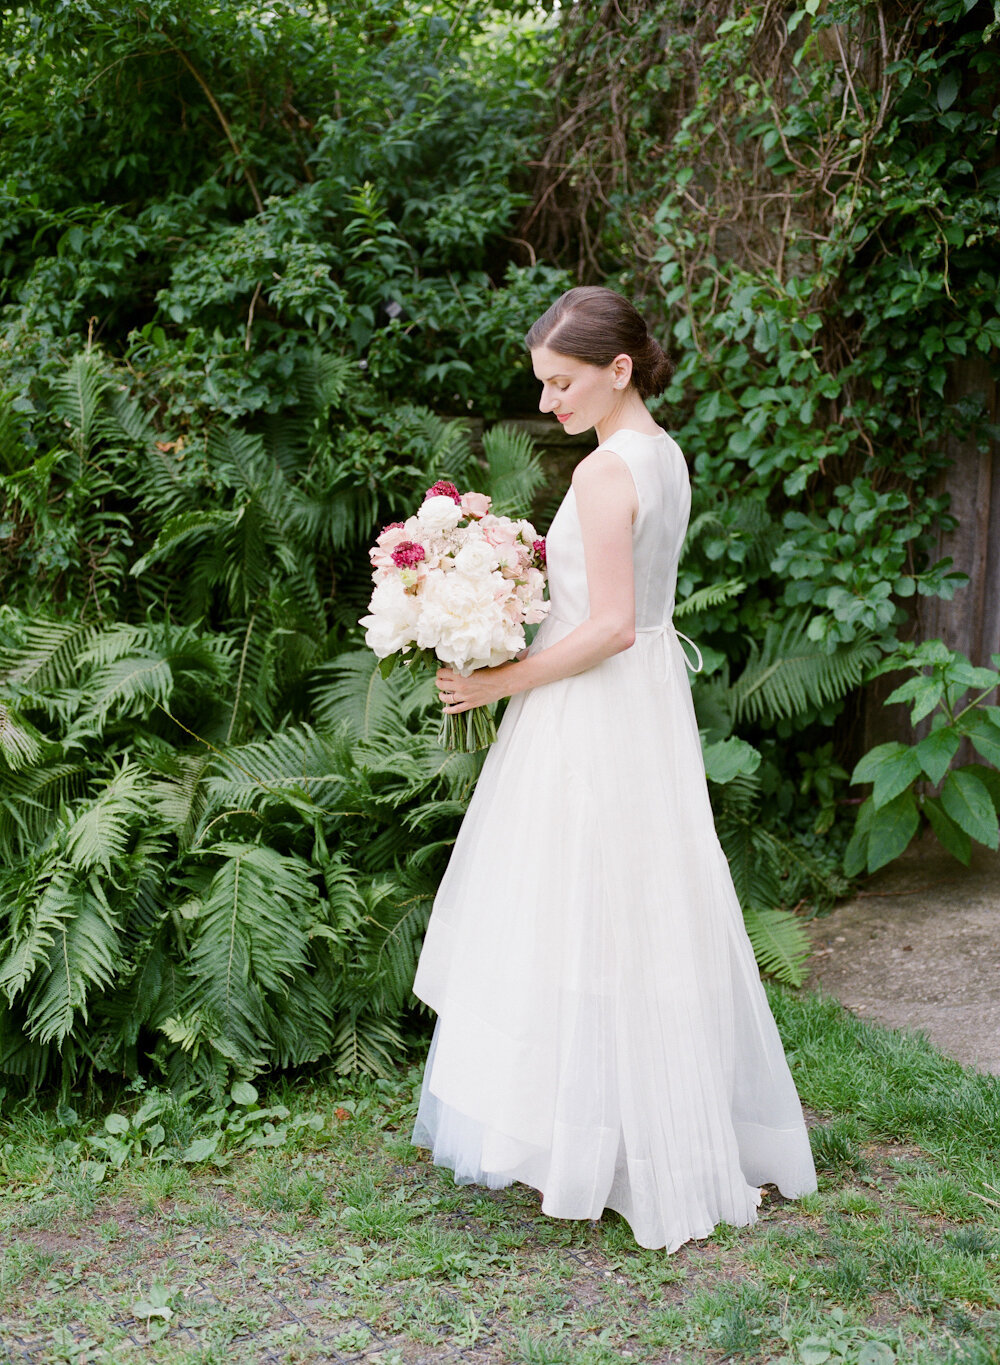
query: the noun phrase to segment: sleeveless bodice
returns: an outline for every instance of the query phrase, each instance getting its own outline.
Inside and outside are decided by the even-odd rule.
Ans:
[[[637,631],[651,630],[670,623],[674,606],[678,564],[690,512],[691,494],[687,468],[678,444],[666,433],[650,436],[633,430],[621,430],[597,448],[617,453],[628,467],[637,491],[638,511],[633,526],[633,561]],[[546,539],[551,615],[563,623],[577,625],[589,616],[589,601],[583,543],[574,489],[571,485],[553,520]]]

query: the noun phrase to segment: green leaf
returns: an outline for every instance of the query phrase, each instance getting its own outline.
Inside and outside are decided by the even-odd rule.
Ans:
[[[896,756],[910,752],[909,746],[904,745],[897,741],[893,741],[875,747],[860,759],[853,771],[850,779],[852,784],[857,784],[865,782],[873,782],[883,762],[889,761]]]
[[[942,78],[938,85],[936,99],[939,110],[943,112],[950,108],[958,94],[960,86],[960,77],[955,71],[949,71]]]
[[[244,1081],[238,1081],[233,1084],[230,1093],[232,1098],[235,1103],[242,1106],[249,1106],[257,1103],[258,1097],[258,1091],[251,1083]]]
[[[957,731],[946,725],[934,731],[917,744],[916,751],[921,767],[931,781],[936,785],[941,782],[961,742],[961,738]]]
[[[217,1133],[211,1136],[196,1139],[187,1146],[181,1154],[182,1161],[192,1163],[198,1163],[206,1160],[214,1154],[222,1135]]]
[[[880,763],[875,776],[872,797],[876,809],[881,809],[909,787],[921,772],[921,761],[915,749],[907,746],[900,746],[901,751],[887,757]]]
[[[967,732],[973,746],[981,756],[1000,769],[1000,725],[993,721],[983,711],[972,711],[964,720]]]
[[[939,841],[945,849],[968,867],[971,857],[971,841],[969,835],[957,825],[945,811],[937,798],[928,798],[924,801],[923,809]]]
[[[857,1357],[857,1365],[894,1365],[897,1359],[895,1351],[886,1343],[869,1341],[862,1346]]]
[[[997,815],[989,788],[967,767],[954,770],[949,773],[941,792],[941,801],[945,811],[964,831],[979,842],[994,850],[1000,845],[1000,832]]]
[[[727,784],[740,775],[749,775],[757,771],[761,762],[761,753],[747,742],[737,737],[731,737],[706,746],[703,751],[706,773],[709,780],[719,784]]]
[[[859,875],[867,865],[869,835],[875,812],[874,804],[869,796],[859,809],[854,831],[844,853],[843,865],[845,874],[851,877]]]
[[[104,1124],[105,1131],[111,1134],[115,1134],[119,1135],[127,1133],[129,1126],[129,1120],[125,1115],[114,1113],[106,1117]]]
[[[1000,811],[1000,773],[997,769],[980,764],[970,764],[965,766],[964,770],[976,776],[989,792],[995,809]]]
[[[911,723],[915,725],[932,711],[941,699],[944,691],[944,682],[939,678],[919,675],[910,679],[892,692],[886,699],[885,705],[910,701],[914,703],[911,715]]]
[[[913,793],[905,790],[876,812],[872,820],[868,844],[868,871],[872,872],[892,861],[903,853],[919,827],[919,815]]]
[[[831,1359],[831,1350],[827,1339],[813,1336],[806,1338],[799,1346],[798,1351],[801,1365],[823,1365]]]

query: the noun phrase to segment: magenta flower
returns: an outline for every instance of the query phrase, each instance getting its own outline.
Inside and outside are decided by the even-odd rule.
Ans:
[[[546,566],[546,541],[544,537],[533,541],[532,547],[535,556],[542,566]]]
[[[424,496],[424,501],[432,497],[439,496],[446,496],[452,498],[455,503],[461,506],[462,499],[457,488],[453,483],[446,481],[438,481],[429,488]]]
[[[419,542],[405,541],[398,545],[391,555],[393,563],[400,568],[413,568],[427,557],[425,549]]]
[[[380,537],[385,535],[388,532],[395,529],[404,529],[404,523],[400,521],[390,523],[383,527],[380,533]]]

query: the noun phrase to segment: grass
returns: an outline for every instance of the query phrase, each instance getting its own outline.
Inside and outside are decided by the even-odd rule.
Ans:
[[[820,1189],[792,1205],[771,1190],[754,1229],[721,1228],[671,1255],[636,1248],[625,1220],[608,1211],[598,1224],[545,1218],[533,1189],[460,1186],[408,1142],[421,1068],[409,1067],[393,1081],[280,1081],[262,1098],[246,1094],[207,1117],[164,1096],[137,1094],[112,1114],[21,1104],[0,1123],[0,1360],[81,1365],[134,1360],[186,1365],[360,1361],[394,1365],[462,1361],[488,1365],[576,1365],[761,1362],[789,1365],[1000,1365],[1000,1080],[961,1069],[918,1038],[884,1031],[849,1016],[831,1001],[774,989],[770,995],[811,1127]]]

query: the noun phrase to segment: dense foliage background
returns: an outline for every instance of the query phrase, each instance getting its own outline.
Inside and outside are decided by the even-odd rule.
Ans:
[[[328,1059],[339,1070],[388,1068],[421,1023],[408,987],[433,892],[478,768],[473,758],[440,751],[432,690],[401,677],[378,681],[355,624],[368,595],[367,544],[438,477],[454,477],[520,509],[543,483],[537,451],[502,419],[532,410],[536,397],[521,335],[568,284],[598,278],[639,296],[673,342],[678,374],[659,412],[691,459],[697,497],[682,575],[684,629],[706,646],[710,669],[695,690],[720,827],[762,965],[796,979],[804,942],[789,912],[837,893],[856,687],[896,640],[914,594],[950,595],[961,581],[929,552],[947,511],[932,490],[952,431],[989,433],[982,404],[951,401],[948,366],[972,351],[995,364],[997,338],[997,28],[986,0],[883,6],[840,0],[798,7],[621,3],[548,12],[530,4],[244,4],[43,2],[2,8],[5,81],[0,96],[0,753],[0,1069],[16,1083],[155,1068],[177,1086]]]

